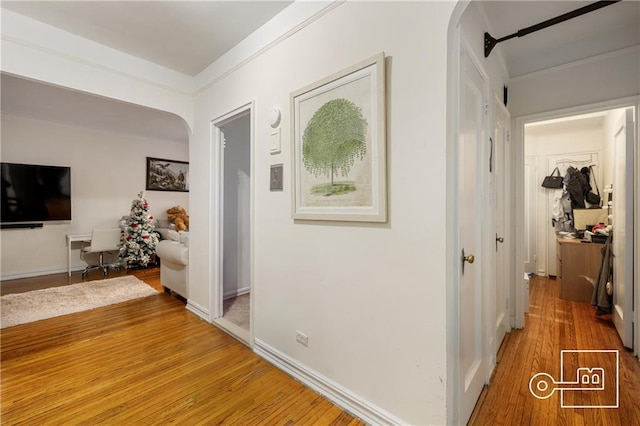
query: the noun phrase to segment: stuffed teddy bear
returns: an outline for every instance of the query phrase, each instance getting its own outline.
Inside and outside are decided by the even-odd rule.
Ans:
[[[182,207],[178,205],[171,208],[167,210],[167,218],[170,222],[174,224],[177,231],[184,231],[188,229],[189,225],[189,217],[186,213],[186,210]]]

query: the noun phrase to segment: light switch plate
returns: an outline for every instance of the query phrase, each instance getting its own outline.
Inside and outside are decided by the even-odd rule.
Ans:
[[[272,131],[270,137],[270,153],[273,154],[277,154],[281,152],[281,137],[280,128],[277,129],[273,130]]]

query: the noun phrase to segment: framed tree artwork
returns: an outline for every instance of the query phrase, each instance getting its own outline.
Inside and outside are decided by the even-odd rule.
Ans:
[[[187,162],[147,157],[146,186],[147,190],[170,191],[189,192],[189,163]]]
[[[293,219],[377,222],[386,222],[387,216],[384,54],[380,54],[297,91],[291,94],[292,120],[293,196],[292,213]]]

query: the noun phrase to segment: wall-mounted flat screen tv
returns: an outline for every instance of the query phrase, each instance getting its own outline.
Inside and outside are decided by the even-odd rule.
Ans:
[[[17,223],[55,221],[66,221],[71,220],[71,184],[70,167],[43,165],[6,163],[0,163],[2,188],[1,197],[1,223]]]

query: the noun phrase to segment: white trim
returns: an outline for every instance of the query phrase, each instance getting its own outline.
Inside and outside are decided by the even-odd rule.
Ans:
[[[513,161],[514,165],[512,179],[515,183],[515,188],[524,188],[523,174],[524,156],[524,125],[532,122],[615,109],[630,107],[636,107],[636,117],[640,117],[640,96],[637,95],[623,98],[565,108],[516,117],[515,121],[514,156]],[[524,198],[520,195],[525,191],[515,191],[515,226],[516,230],[515,241],[524,241],[523,219],[524,215]],[[515,292],[515,328],[524,328],[523,287],[516,284],[520,281],[514,280]],[[636,186],[633,193],[637,195],[640,188],[640,165],[637,160],[640,147],[637,120],[636,122],[636,139],[635,143],[636,155],[636,161],[634,169]],[[522,244],[516,244],[515,248],[516,256],[515,262],[516,276],[524,276],[524,257]],[[634,234],[635,241],[634,264],[638,266],[640,259],[640,242],[638,236],[640,232],[639,227],[635,225]],[[634,313],[636,338],[634,352],[638,350],[640,335],[640,309],[636,308]],[[639,280],[640,272],[636,267],[634,285],[634,291],[635,297],[634,306],[640,306],[640,284]],[[638,223],[639,217],[640,197],[635,196],[635,219],[634,223]]]
[[[223,256],[224,224],[224,145],[222,127],[232,121],[246,115],[250,116],[250,196],[250,284],[250,327],[248,344],[253,348],[254,340],[254,293],[251,289],[255,280],[254,268],[255,258],[255,214],[254,210],[255,190],[255,146],[254,142],[255,122],[255,101],[250,101],[210,121],[212,150],[210,183],[212,196],[210,202],[209,210],[213,216],[209,218],[212,222],[209,240],[212,256],[210,264],[210,275],[212,279],[210,285],[210,305],[212,309],[210,323],[219,320],[223,315],[223,273],[224,261]]]
[[[250,293],[251,289],[250,287],[245,287],[240,289],[228,291],[223,293],[223,300],[225,300],[243,295],[249,293]]]
[[[297,1],[293,3],[206,68],[194,77],[194,95],[198,95],[243,66],[297,33],[337,7],[344,3],[344,0],[333,0],[329,1]]]
[[[157,82],[153,80],[139,76],[135,74],[86,60],[79,57],[57,51],[5,35],[0,36],[3,43],[12,43],[20,46],[23,48],[31,49],[45,54],[50,55],[99,70],[104,71],[127,78],[165,90],[186,96],[191,96],[190,91],[180,88]],[[149,63],[151,65],[159,65]],[[105,46],[99,45],[103,48]]]
[[[491,129],[490,133],[494,138],[495,156],[497,156],[497,139],[496,131],[500,123],[504,127],[503,141],[502,164],[495,166],[503,168],[500,176],[502,180],[498,181],[497,176],[494,174],[494,197],[497,198],[500,192],[502,196],[503,226],[502,236],[504,240],[500,248],[500,253],[491,246],[491,251],[495,253],[495,273],[492,282],[488,283],[495,289],[491,293],[494,299],[492,303],[494,309],[489,311],[488,319],[493,336],[490,346],[490,353],[491,369],[495,368],[497,361],[497,354],[502,341],[497,342],[498,328],[494,324],[501,325],[505,317],[505,334],[510,332],[511,328],[508,320],[509,316],[509,303],[510,299],[508,282],[510,282],[510,255],[512,251],[513,242],[508,224],[509,217],[507,184],[509,180],[511,162],[508,154],[511,142],[508,137],[511,127],[511,118],[509,110],[504,106],[500,97],[493,93],[493,117],[489,124]],[[507,301],[497,300],[497,274],[502,274],[502,289],[507,295]],[[503,318],[495,319],[498,311],[498,305],[506,304]],[[497,237],[498,225],[495,219],[493,228]],[[498,271],[499,259],[502,260],[502,270]],[[495,213],[493,213],[490,205],[488,213],[495,217]],[[489,240],[494,244],[494,236],[490,235]],[[489,383],[491,378],[490,372],[486,381]]]
[[[79,64],[129,78],[183,95],[191,95],[193,91],[193,77],[170,69],[152,62],[76,35],[53,26],[19,14],[6,9],[2,9],[2,32],[0,36],[1,44],[12,43],[24,49],[29,49]],[[3,63],[2,69],[6,72],[6,66],[10,63]],[[154,77],[153,81],[150,76]]]
[[[211,260],[209,269],[210,283],[210,295],[211,317],[208,319],[212,322],[216,319],[222,317],[223,312],[221,307],[222,295],[223,271],[222,243],[224,239],[221,214],[224,207],[219,205],[223,200],[221,185],[222,185],[224,172],[223,149],[224,142],[221,130],[212,121],[210,125],[212,147],[211,150],[211,173],[210,177],[211,185],[211,196],[209,210],[210,214],[208,218],[211,224],[210,228],[209,245],[211,256]]]
[[[635,195],[636,193],[634,211],[634,222],[636,225],[634,231],[634,239],[635,243],[633,259],[634,270],[633,272],[634,292],[635,296],[634,305],[634,345],[633,352],[636,357],[640,356],[640,262],[640,225],[640,196],[636,195],[640,193],[640,96],[638,96],[635,106],[636,108],[636,114],[634,118],[635,135],[634,158],[635,187],[633,189]]]
[[[190,300],[188,300],[186,307],[186,309],[202,319],[207,322],[210,322],[209,318],[210,314],[208,310],[200,305]]]
[[[455,7],[449,22],[447,41],[447,108],[446,191],[446,210],[450,219],[445,222],[446,242],[446,267],[445,271],[446,305],[446,349],[447,359],[445,404],[446,408],[446,424],[458,424],[459,378],[459,311],[458,302],[459,298],[458,255],[459,246],[458,241],[458,203],[457,196],[458,176],[457,171],[459,123],[460,59],[460,44],[461,30],[459,26],[462,15],[469,3],[461,0]]]
[[[289,356],[256,338],[254,348],[257,354],[294,378],[327,398],[351,414],[368,424],[375,425],[402,425],[408,424],[392,414],[373,404],[346,388],[323,375],[305,366]]]
[[[18,272],[6,274],[0,276],[0,281],[5,281],[17,279],[33,277],[54,274],[63,273],[67,274],[68,270],[66,266],[61,268],[55,268],[38,270],[34,271]],[[72,266],[70,271],[80,271],[85,269],[87,265],[81,266]]]
[[[249,331],[229,321],[223,317],[221,317],[214,320],[213,323],[216,326],[222,331],[246,345],[252,348],[250,340],[251,336]]]
[[[522,290],[521,279],[516,279],[516,277],[523,277],[525,272],[524,263],[524,171],[525,158],[524,147],[524,124],[520,128],[519,118],[515,118],[516,123],[514,131],[512,158],[512,196],[515,204],[511,214],[514,219],[514,240],[520,243],[515,244],[513,252],[515,253],[514,266],[514,275],[512,278],[512,287],[510,291],[514,308],[514,313],[512,317],[512,327],[518,329],[524,328],[524,309],[522,301],[524,296]]]

